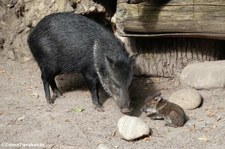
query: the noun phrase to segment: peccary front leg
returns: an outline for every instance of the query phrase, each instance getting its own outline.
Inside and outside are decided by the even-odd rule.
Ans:
[[[156,113],[153,113],[150,115],[147,116],[150,117],[151,120],[156,120],[157,118],[157,117]]]
[[[99,80],[97,74],[95,74],[88,72],[84,72],[83,75],[85,79],[87,85],[91,92],[92,100],[93,103],[95,107],[96,110],[97,108],[97,111],[101,112],[105,111],[104,110],[101,105],[99,99],[98,92],[99,84]]]
[[[178,126],[172,123],[167,122],[166,121],[165,126],[177,128]]]

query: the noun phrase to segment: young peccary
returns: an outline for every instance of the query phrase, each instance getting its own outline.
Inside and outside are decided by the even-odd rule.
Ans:
[[[142,111],[146,113],[148,117],[149,117],[153,120],[158,119],[163,119],[166,121],[165,126],[176,127],[180,127],[184,125],[186,121],[186,115],[183,109],[178,105],[170,102],[166,100],[159,96],[153,98],[152,97],[148,97],[145,101],[145,105]]]
[[[82,73],[85,79],[87,85],[91,92],[93,102],[96,108],[102,111],[98,95],[98,85],[101,84],[107,93],[113,97],[123,113],[130,112],[130,106],[129,87],[132,81],[133,72],[131,56],[126,52],[123,45],[112,33],[102,26],[91,20],[83,16],[72,13],[56,13],[47,16],[42,19],[33,30],[28,37],[28,42],[30,49],[40,68],[41,72],[41,77],[43,82],[46,98],[48,103],[53,104],[55,99],[54,97],[60,96],[61,94],[56,84],[54,79],[56,75],[67,73]],[[49,86],[50,85],[54,94],[51,98]]]

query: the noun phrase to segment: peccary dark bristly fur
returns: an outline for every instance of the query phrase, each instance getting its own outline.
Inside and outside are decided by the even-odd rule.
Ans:
[[[54,103],[54,97],[61,95],[61,94],[56,84],[54,79],[56,75],[67,73],[82,73],[91,92],[93,103],[100,110],[100,106],[98,94],[98,85],[101,83],[106,92],[114,98],[123,113],[130,112],[130,106],[129,87],[132,81],[133,72],[132,65],[132,59],[125,50],[123,45],[112,33],[102,26],[91,20],[83,16],[72,13],[56,13],[47,16],[42,19],[33,30],[28,37],[28,45],[41,70],[41,77],[44,85],[45,95],[47,100],[50,104]],[[51,98],[49,86],[50,85],[54,94]]]

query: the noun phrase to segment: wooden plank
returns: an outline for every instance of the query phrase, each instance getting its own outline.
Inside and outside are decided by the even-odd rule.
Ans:
[[[141,36],[148,36],[160,34],[160,36],[166,35],[177,36],[198,36],[210,38],[214,38],[225,39],[225,0],[193,0],[195,1],[185,0],[182,1],[178,0],[167,0],[167,3],[159,3],[159,1],[149,0],[146,2],[138,4],[128,4],[123,0],[119,0],[117,5],[116,20],[118,31],[122,36],[130,36],[134,34]]]

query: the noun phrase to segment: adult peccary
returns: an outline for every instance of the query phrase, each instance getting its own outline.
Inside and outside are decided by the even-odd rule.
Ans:
[[[57,87],[54,79],[56,75],[67,73],[82,73],[85,79],[87,85],[91,92],[93,103],[98,110],[101,110],[98,94],[98,85],[101,84],[106,92],[113,97],[123,113],[130,112],[130,106],[129,87],[132,81],[133,72],[132,63],[132,59],[125,50],[123,45],[112,33],[102,26],[91,20],[83,16],[72,13],[57,13],[46,16],[42,19],[33,30],[28,37],[28,42],[30,49],[40,68],[41,72],[41,76],[44,86],[46,101],[51,104],[54,103],[55,98],[62,94]],[[54,94],[51,99],[49,85],[50,85]]]

